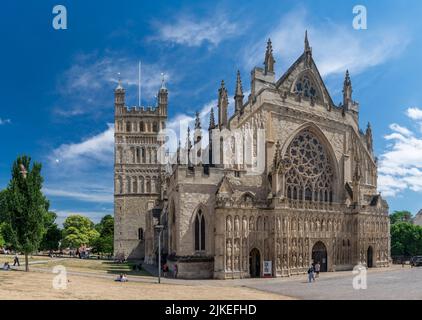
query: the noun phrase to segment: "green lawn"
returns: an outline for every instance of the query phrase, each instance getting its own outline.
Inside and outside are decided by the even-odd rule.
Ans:
[[[65,266],[69,271],[82,272],[87,272],[109,274],[118,274],[122,273],[133,276],[149,276],[151,275],[144,270],[138,271],[133,270],[134,264],[129,262],[123,263],[117,263],[107,260],[89,259],[67,258],[51,258],[47,256],[32,256],[29,261],[33,267],[40,268],[52,268],[57,265]],[[12,255],[0,255],[0,262],[2,266],[7,260],[12,266],[14,256]],[[24,264],[24,256],[20,256],[20,261],[22,267]]]

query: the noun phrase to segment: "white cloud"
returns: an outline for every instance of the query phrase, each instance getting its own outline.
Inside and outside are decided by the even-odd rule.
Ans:
[[[411,190],[417,192],[422,192],[422,136],[418,136],[408,129],[396,124],[391,124],[390,129],[394,132],[384,137],[387,141],[391,142],[386,151],[380,156],[379,167],[379,175],[378,182],[379,190],[386,196],[396,196],[407,190]],[[406,113],[412,120],[422,120],[415,116],[414,108],[409,108]]]
[[[44,190],[47,195],[61,199],[72,199],[84,202],[99,203],[109,204],[113,202],[113,172],[114,150],[114,128],[112,124],[108,124],[106,130],[98,134],[93,135],[75,143],[62,144],[51,152],[47,157],[46,176],[46,182]]]
[[[422,120],[422,110],[416,107],[412,107],[414,108],[409,108],[406,113],[407,113],[407,116],[414,120]]]
[[[113,105],[113,89],[117,84],[120,72],[123,85],[126,89],[126,103],[130,106],[138,104],[138,69],[139,59],[133,58],[129,58],[116,53],[108,52],[103,57],[96,54],[81,54],[76,57],[71,67],[65,71],[59,81],[58,90],[63,100],[58,102],[58,106],[54,109],[54,113],[58,115],[68,117],[77,116],[89,113],[99,113],[102,111],[101,106],[107,110],[111,110]],[[156,95],[160,87],[162,78],[164,72],[166,81],[177,82],[177,77],[173,76],[173,70],[166,69],[164,64],[150,64],[146,63],[141,60],[141,85],[142,105],[154,106],[156,102]]]
[[[99,203],[113,203],[114,199],[113,198],[113,194],[112,190],[108,190],[112,192],[106,194],[104,193],[105,189],[99,192],[93,192],[89,193],[68,191],[57,189],[44,188],[43,191],[47,196],[66,198],[76,199],[80,201]]]
[[[327,21],[312,25],[310,15],[304,7],[290,12],[281,18],[280,23],[254,45],[246,48],[244,56],[245,63],[250,68],[263,62],[266,39],[271,38],[276,59],[279,63],[275,65],[280,69],[286,66],[284,62],[290,64],[302,54],[304,45],[304,32],[308,29],[308,36],[313,52],[313,56],[322,76],[337,74],[343,74],[347,68],[354,74],[360,73],[370,67],[376,66],[401,53],[406,47],[409,42],[409,37],[396,24],[393,28],[387,27],[380,29],[373,28],[363,31],[356,31],[351,26]]]
[[[225,39],[232,37],[240,33],[241,28],[235,23],[231,22],[229,18],[220,13],[216,13],[214,16],[207,18],[196,18],[185,15],[179,15],[176,20],[169,23],[153,22],[153,25],[157,32],[155,36],[150,37],[150,40],[155,40],[167,42],[193,47],[199,46],[206,42],[216,46]]]
[[[405,127],[403,127],[395,123],[390,125],[390,129],[401,134],[405,136],[412,136],[413,134],[410,130]],[[395,134],[387,136],[387,137],[391,137],[392,136],[394,139],[394,135]]]
[[[110,162],[110,158],[113,159],[114,141],[114,128],[113,124],[108,124],[108,129],[101,133],[88,138],[78,143],[68,144],[64,144],[55,149],[51,157],[54,161],[59,160],[59,162],[76,161],[80,161],[84,158],[93,159],[97,161]]]
[[[10,124],[11,122],[11,120],[9,119],[4,119],[0,118],[0,125]]]

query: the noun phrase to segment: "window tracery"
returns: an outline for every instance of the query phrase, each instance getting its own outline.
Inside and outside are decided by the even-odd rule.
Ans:
[[[294,91],[296,94],[306,98],[311,98],[315,99],[319,98],[318,96],[318,92],[317,87],[314,82],[308,74],[304,74],[306,75],[303,75],[297,80],[295,84]]]
[[[315,135],[308,130],[304,130],[295,137],[291,143],[287,151],[286,157],[289,163],[287,169],[285,177],[286,185],[286,196],[291,199],[326,202],[333,202],[333,191],[334,171],[329,157],[324,147]]]

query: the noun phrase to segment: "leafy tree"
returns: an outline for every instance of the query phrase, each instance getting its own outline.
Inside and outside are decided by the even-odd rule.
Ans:
[[[73,248],[79,247],[81,244],[92,245],[95,239],[99,237],[99,233],[94,227],[94,223],[88,218],[84,216],[80,215],[69,215],[65,220],[63,224],[63,239],[64,245]]]
[[[100,236],[94,241],[93,245],[94,251],[109,254],[113,253],[114,228],[114,218],[110,215],[105,215],[102,219],[95,227],[98,232],[99,232]]]
[[[391,225],[391,251],[392,255],[402,255],[406,256],[421,255],[422,253],[422,227],[412,224],[408,222],[397,222]]]
[[[57,215],[56,213],[50,211],[46,213],[44,222],[45,230],[42,241],[40,246],[41,250],[57,250],[59,246],[59,242],[62,238],[62,232],[58,226],[55,222]]]
[[[44,218],[48,209],[49,203],[41,192],[43,180],[41,173],[41,164],[34,162],[31,169],[31,158],[27,156],[20,156],[14,162],[12,168],[12,177],[6,190],[5,203],[6,227],[9,239],[15,248],[24,253],[25,257],[25,270],[29,272],[28,255],[38,249],[44,232]]]
[[[0,191],[0,223],[5,222],[7,219],[7,212],[6,200],[6,195],[7,189]]]
[[[4,229],[6,224],[3,222],[4,223],[0,223],[0,247],[4,247],[6,243],[3,233],[3,229]]]
[[[394,211],[390,216],[390,221],[391,225],[392,225],[399,222],[411,222],[412,220],[412,215],[409,211],[405,211]]]
[[[101,220],[95,227],[98,232],[103,236],[104,235],[113,235],[114,233],[114,219],[112,215],[105,215]]]

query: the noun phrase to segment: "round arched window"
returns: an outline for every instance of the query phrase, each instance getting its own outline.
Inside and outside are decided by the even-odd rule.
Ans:
[[[286,184],[286,196],[292,199],[328,202],[333,202],[333,191],[334,171],[329,157],[324,147],[313,133],[308,130],[304,130],[295,137],[288,148],[287,153],[285,157],[288,161],[287,170],[285,178]]]

